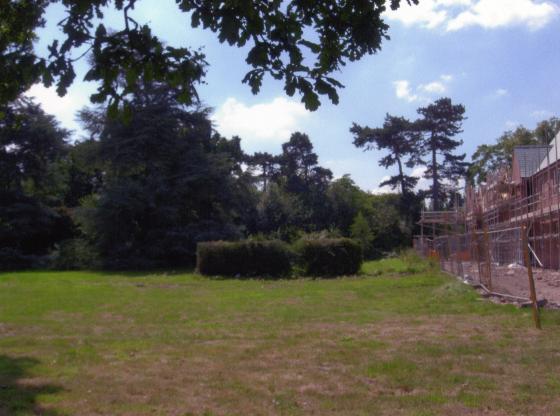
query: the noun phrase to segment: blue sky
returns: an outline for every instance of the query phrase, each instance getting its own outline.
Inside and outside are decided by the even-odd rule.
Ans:
[[[397,12],[387,14],[391,40],[384,43],[381,52],[347,65],[337,76],[347,87],[340,92],[340,105],[333,105],[325,99],[319,110],[311,113],[305,110],[298,97],[286,97],[282,83],[268,78],[256,97],[241,81],[248,68],[244,61],[246,51],[220,44],[212,32],[191,29],[189,17],[179,12],[173,0],[140,0],[133,15],[139,22],[149,22],[155,33],[170,44],[204,48],[209,65],[206,83],[198,89],[203,103],[215,109],[213,117],[218,131],[227,136],[240,135],[245,150],[277,152],[292,131],[303,131],[310,136],[322,164],[339,176],[348,173],[364,189],[379,192],[378,185],[390,173],[376,164],[381,154],[374,151],[364,152],[354,147],[349,129],[353,122],[374,127],[381,125],[386,113],[414,118],[418,107],[442,96],[450,96],[454,102],[465,104],[468,119],[464,124],[462,152],[470,156],[479,144],[491,143],[503,132],[521,124],[532,128],[539,120],[560,114],[560,30],[560,0],[420,0],[420,6],[404,6]],[[88,97],[95,89],[95,84],[80,82],[86,69],[86,62],[78,64],[78,79],[65,97],[61,98],[52,90],[35,85],[28,94],[35,96],[47,111],[56,115],[64,126],[81,132],[74,118],[75,112],[88,102]],[[41,52],[58,33],[54,22],[64,17],[58,5],[47,10],[49,25],[42,31],[36,48]],[[121,15],[109,13],[107,26],[121,28]]]

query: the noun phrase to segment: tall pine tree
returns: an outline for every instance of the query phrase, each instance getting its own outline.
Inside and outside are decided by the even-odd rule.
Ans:
[[[247,163],[251,171],[258,170],[257,176],[262,186],[262,191],[267,192],[269,183],[278,174],[279,168],[279,158],[267,152],[256,152],[252,155],[247,157]]]
[[[418,178],[406,174],[404,170],[405,166],[411,168],[417,163],[417,147],[420,138],[420,134],[417,130],[415,124],[402,117],[397,117],[387,114],[383,126],[379,128],[362,127],[354,123],[350,130],[354,135],[354,145],[365,150],[379,149],[388,151],[387,155],[379,160],[379,165],[385,168],[387,168],[397,165],[398,173],[380,184],[380,186],[389,186],[393,189],[399,188],[403,196],[412,192],[418,181]]]
[[[465,161],[466,154],[456,155],[455,151],[463,142],[454,138],[463,131],[462,124],[465,119],[465,106],[453,104],[450,98],[441,98],[433,103],[416,111],[423,117],[417,121],[417,126],[423,134],[423,138],[420,148],[422,157],[428,157],[421,162],[427,166],[424,177],[432,182],[429,192],[431,197],[434,211],[442,208],[442,200],[446,194],[446,187],[449,183],[453,183],[465,176],[468,165]]]

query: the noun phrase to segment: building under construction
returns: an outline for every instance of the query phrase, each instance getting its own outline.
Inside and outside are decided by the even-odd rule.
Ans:
[[[537,276],[537,291],[541,290],[541,297],[554,298],[560,303],[560,167],[560,132],[549,145],[521,146],[515,148],[511,166],[505,166],[489,174],[484,183],[477,187],[465,186],[465,205],[452,211],[424,211],[420,220],[421,234],[415,238],[415,248],[424,255],[437,257],[445,269],[467,280],[477,280],[484,285],[502,286],[502,290],[514,296],[527,297],[526,279],[516,282],[516,275],[526,276],[523,270],[529,261]],[[528,255],[525,261],[523,241],[525,241]]]

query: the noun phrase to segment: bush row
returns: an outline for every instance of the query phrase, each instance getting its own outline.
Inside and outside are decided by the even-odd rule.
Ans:
[[[304,275],[311,276],[335,276],[356,274],[360,269],[362,262],[362,254],[360,245],[352,239],[334,239],[303,240],[297,243],[293,248],[281,241],[254,241],[250,240],[234,242],[228,242],[220,241],[199,243],[197,247],[197,271],[204,275],[214,275],[244,277],[280,277],[289,275],[295,268]]]
[[[362,261],[362,250],[360,244],[354,240],[343,238],[336,239],[302,240],[295,245],[298,256],[298,263],[301,268],[304,275],[313,276],[329,276],[352,275],[358,273],[361,267]]]
[[[250,241],[230,242],[219,241],[198,243],[197,250],[197,269],[201,274],[214,275],[252,277],[257,276],[285,276],[291,272],[291,253],[287,245],[279,241]]]

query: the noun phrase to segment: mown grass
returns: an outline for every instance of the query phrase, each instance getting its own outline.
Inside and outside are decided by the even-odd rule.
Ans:
[[[427,264],[411,257],[366,263],[361,276],[327,280],[296,279],[275,281],[207,279],[193,274],[120,274],[85,272],[0,273],[0,415],[223,415],[229,414],[474,415],[560,414],[560,313],[546,311],[543,315],[543,332],[533,329],[529,311],[482,301],[472,289],[434,270]]]

